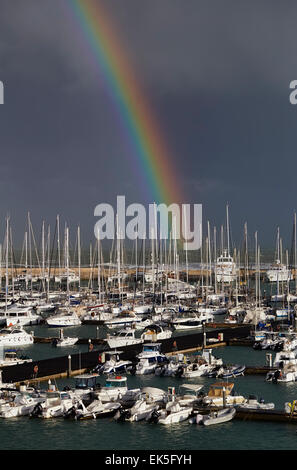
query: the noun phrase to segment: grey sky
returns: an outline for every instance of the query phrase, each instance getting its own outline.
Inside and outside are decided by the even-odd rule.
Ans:
[[[219,227],[224,221],[226,201],[230,204],[232,231],[236,240],[241,241],[244,221],[248,222],[250,237],[258,229],[260,244],[274,246],[277,224],[288,246],[291,240],[293,212],[297,206],[295,141],[297,122],[297,108],[289,104],[289,82],[297,77],[297,32],[295,23],[297,5],[295,1],[185,0],[103,0],[129,53],[134,69],[158,120],[162,134],[172,152],[172,158],[187,202],[203,203],[204,219]],[[127,148],[124,143],[119,124],[102,83],[100,75],[87,51],[89,45],[82,40],[81,31],[74,24],[68,2],[61,0],[0,0],[0,77],[5,87],[5,104],[0,107],[0,130],[1,148],[0,171],[0,213],[3,233],[5,215],[10,212],[17,239],[22,240],[28,209],[36,226],[40,228],[42,218],[53,225],[57,212],[74,228],[80,222],[84,239],[90,240],[95,222],[93,214],[95,205],[101,202],[115,203],[116,194],[125,194],[130,202],[143,202],[141,189],[134,179]]]

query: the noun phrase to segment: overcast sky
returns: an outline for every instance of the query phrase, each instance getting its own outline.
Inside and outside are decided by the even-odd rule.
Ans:
[[[204,220],[218,227],[225,221],[225,204],[229,202],[232,233],[236,242],[241,243],[244,221],[248,221],[250,239],[257,229],[260,245],[274,247],[278,224],[286,244],[290,247],[294,211],[297,207],[297,162],[296,153],[297,107],[289,103],[289,83],[297,77],[297,5],[296,1],[218,0],[101,0],[117,29],[117,36],[123,40],[133,67],[159,124],[159,129],[172,153],[172,162],[178,173],[186,202],[202,203]],[[128,202],[143,202],[141,189],[134,179],[127,148],[124,144],[119,122],[102,82],[99,69],[95,67],[80,29],[76,25],[67,0],[0,0],[0,80],[4,82],[5,104],[0,106],[0,137],[1,147],[0,170],[0,239],[4,233],[5,215],[10,214],[16,240],[23,240],[28,210],[38,231],[43,219],[54,225],[56,214],[67,220],[74,233],[78,223],[82,226],[83,241],[89,242],[93,234],[95,206],[101,202],[115,203],[116,195],[125,194]]]

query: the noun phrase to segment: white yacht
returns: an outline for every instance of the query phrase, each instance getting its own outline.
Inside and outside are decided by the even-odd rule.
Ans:
[[[141,337],[143,341],[154,342],[165,339],[171,338],[172,334],[172,330],[168,328],[166,328],[159,324],[151,324],[145,328],[141,336]]]
[[[115,348],[120,348],[126,346],[144,343],[142,338],[136,338],[135,335],[135,330],[131,328],[127,328],[125,329],[119,330],[118,332],[113,334],[113,335],[108,334],[106,339],[105,340],[108,345],[108,347],[112,349]]]
[[[123,351],[106,351],[101,354],[100,360],[100,364],[95,368],[99,373],[106,374],[115,374],[119,373],[126,372],[127,368],[132,365],[132,362],[127,360],[122,360],[120,357]],[[102,365],[101,360],[103,363]]]
[[[5,311],[0,312],[0,323],[5,324],[8,326],[14,325],[27,326],[37,324],[41,322],[42,318],[31,306],[27,306],[15,304],[10,305]]]
[[[284,282],[291,281],[293,278],[292,272],[286,265],[282,264],[281,263],[279,259],[277,259],[274,265],[273,265],[266,271],[266,275],[269,281],[272,282]]]
[[[29,333],[26,332],[22,327],[16,326],[11,326],[13,327],[8,327],[1,330],[0,331],[0,346],[16,346],[29,345],[34,343],[34,341],[33,334]]]
[[[110,377],[106,379],[105,386],[99,390],[95,392],[95,396],[104,403],[110,402],[114,402],[120,400],[127,400],[135,398],[140,392],[140,389],[128,389],[127,384],[127,378],[124,376],[116,376],[114,377]]]
[[[204,312],[184,312],[184,313],[178,316],[173,320],[172,324],[176,330],[184,330],[202,328],[205,322],[211,322],[215,319],[214,318],[213,314]]]
[[[102,403],[102,401],[98,399],[95,399],[86,407],[82,400],[76,404],[65,413],[64,414],[64,418],[73,418],[77,420],[82,420],[102,418],[114,416],[114,415],[118,410],[121,406],[121,404],[117,402],[112,402]]]
[[[158,424],[169,425],[174,424],[185,421],[189,418],[193,411],[193,405],[190,401],[185,403],[182,405],[178,399],[175,395],[175,391],[174,387],[169,387],[168,396],[168,401],[165,408],[154,414],[157,418],[156,421]]]
[[[133,311],[122,311],[116,316],[104,321],[104,325],[108,327],[109,328],[119,328],[117,327],[123,328],[129,326],[131,327],[132,325],[143,322],[142,321],[142,317],[140,315],[136,315]]]
[[[63,313],[48,317],[45,322],[50,327],[60,327],[77,326],[81,325],[81,321],[76,312],[69,310],[67,310]]]
[[[194,360],[186,364],[183,370],[182,377],[189,378],[199,377],[208,375],[224,364],[221,358],[217,358],[212,355],[212,349],[207,349],[202,351],[202,353],[194,356]]]
[[[62,330],[61,328],[59,338],[54,338],[52,342],[53,346],[59,347],[63,347],[72,346],[76,344],[78,342],[79,338],[77,337],[70,337],[64,336],[63,328]]]
[[[31,413],[31,416],[47,419],[59,417],[63,416],[67,411],[73,407],[77,400],[70,392],[64,391],[57,391],[54,387],[50,385],[50,387],[43,402],[37,404]]]
[[[26,393],[18,393],[13,400],[8,402],[0,407],[0,418],[12,418],[29,415],[37,405],[42,403],[46,399],[38,394]]]
[[[27,363],[32,362],[32,359],[22,356],[19,357],[16,350],[14,349],[10,349],[6,350],[5,351],[3,346],[1,346],[0,349],[0,367],[3,368],[8,366]]]
[[[198,307],[198,313],[201,313],[207,315],[212,319],[208,321],[212,321],[213,319],[213,315],[219,315],[226,314],[228,310],[226,306],[222,305],[206,305],[208,306],[204,306]]]
[[[136,356],[139,360],[136,366],[132,371],[132,374],[134,371],[136,375],[144,375],[154,373],[157,366],[169,362],[165,355],[160,352],[161,343],[145,343],[143,346],[143,351]]]
[[[125,421],[136,422],[144,420],[148,418],[152,415],[152,412],[159,409],[159,405],[152,403],[148,403],[145,397],[141,396],[130,409],[120,409],[115,416],[116,421]]]
[[[74,283],[78,283],[80,279],[78,275],[73,271],[70,271],[62,273],[61,274],[57,276],[56,275],[54,279],[56,283],[67,282],[70,284]]]
[[[237,272],[237,268],[235,263],[232,257],[225,251],[216,261],[215,272],[217,282],[220,283],[230,284],[232,282],[236,280]]]

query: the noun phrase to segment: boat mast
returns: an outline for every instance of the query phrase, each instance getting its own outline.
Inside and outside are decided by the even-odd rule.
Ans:
[[[211,257],[211,244],[210,229],[210,225],[208,220],[207,225],[208,223],[208,253],[209,271],[209,285],[212,286],[212,274]]]
[[[99,305],[101,302],[101,274],[100,267],[101,269],[100,256],[100,238],[99,231],[98,229],[97,238],[97,248],[98,266],[97,276],[98,286],[98,295]]]
[[[10,248],[11,266],[11,274],[12,290],[12,294],[14,300],[14,283],[13,268],[14,264],[13,255],[13,247],[12,238],[12,234],[11,225],[9,230],[10,236]]]
[[[143,270],[142,277],[143,275],[142,282],[143,293],[142,297],[143,301],[143,305],[144,305],[145,295],[145,238],[143,238]]]
[[[214,264],[215,264],[214,268],[214,272],[215,290],[215,294],[217,294],[217,274],[216,269],[217,255],[216,238],[216,227],[214,227],[214,231],[213,235],[214,241]]]
[[[32,265],[32,251],[31,228],[30,214],[28,211],[28,222],[29,240],[29,254],[30,272],[31,289],[31,293],[32,295],[33,286],[33,282]]]
[[[297,291],[297,256],[296,233],[296,212],[294,212],[294,268],[295,286],[295,295]]]
[[[26,230],[25,235],[25,282],[26,292],[28,289],[28,255],[28,235]]]
[[[44,224],[44,220],[42,223],[42,276],[43,290],[45,293],[45,243]]]
[[[119,228],[118,213],[116,216],[117,235],[117,272],[118,282],[119,298],[120,300],[121,286],[121,268],[120,249],[120,237]]]
[[[227,221],[226,219],[227,229],[227,252],[229,258],[230,255],[230,249],[229,232],[229,207],[227,203],[226,210],[226,217]]]
[[[50,273],[50,225],[48,225],[48,230],[47,251],[48,249],[47,258],[47,299],[49,299],[49,295]]]
[[[80,226],[78,226],[77,231],[78,249],[78,275],[79,279],[78,290],[80,293],[81,287],[81,247],[80,230]]]
[[[9,231],[9,219],[7,216],[6,223],[6,279],[5,298],[5,313],[7,314],[8,295],[9,279],[8,274],[9,264],[9,260],[8,256],[9,252],[9,239],[8,235]]]
[[[69,278],[69,230],[68,225],[65,229],[65,252],[66,258],[65,260],[66,264],[67,282],[67,292],[68,304],[70,307],[70,297]]]
[[[60,240],[60,219],[58,214],[57,217],[57,238],[58,256],[58,277],[60,284],[60,289],[61,287],[61,257]]]
[[[245,246],[245,280],[246,290],[246,294],[247,296],[248,288],[249,271],[248,264],[248,237],[247,222],[245,222],[244,227]]]
[[[186,267],[186,279],[187,285],[189,281],[189,277],[188,260],[188,252],[187,237],[186,230],[187,224],[186,213],[185,206],[183,206],[184,211],[183,220],[184,218],[184,223],[185,245],[185,249]]]
[[[258,306],[258,254],[257,237],[257,232],[255,232],[255,268],[256,280],[255,284],[256,294],[256,310]]]

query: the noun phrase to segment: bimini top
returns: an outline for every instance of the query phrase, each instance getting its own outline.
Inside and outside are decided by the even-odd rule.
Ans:
[[[183,384],[179,386],[181,387],[179,388],[184,388],[189,390],[197,392],[197,391],[201,390],[204,386],[205,385],[191,384]]]

